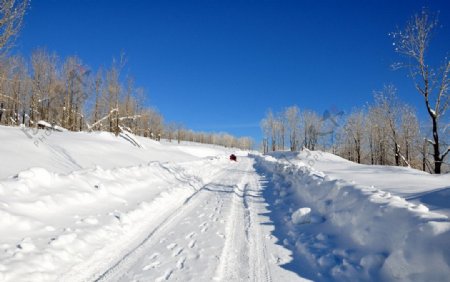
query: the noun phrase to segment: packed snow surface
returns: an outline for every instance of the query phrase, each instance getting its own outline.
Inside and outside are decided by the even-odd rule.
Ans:
[[[449,201],[439,199],[448,197],[450,175],[432,176],[413,169],[358,165],[324,152],[276,153],[266,156],[253,152],[238,151],[215,146],[164,141],[158,142],[125,133],[117,136],[107,133],[77,133],[0,127],[0,137],[2,141],[0,169],[0,281],[255,281],[446,281],[450,275],[450,223],[448,217]],[[232,163],[227,157],[233,152],[239,160]]]

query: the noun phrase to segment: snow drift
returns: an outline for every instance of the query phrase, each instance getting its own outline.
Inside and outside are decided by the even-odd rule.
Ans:
[[[335,180],[301,162],[293,164],[283,159],[277,160],[270,156],[256,156],[260,170],[266,174],[273,184],[272,193],[268,193],[266,198],[273,198],[273,213],[278,214],[286,225],[284,245],[291,245],[298,256],[302,256],[313,270],[308,278],[320,280],[371,280],[444,281],[450,277],[450,223],[447,216],[429,211],[425,205],[411,203],[402,198],[380,190],[360,185],[351,184],[342,180]],[[310,224],[298,225],[299,221],[306,224],[309,214],[317,219]],[[298,208],[309,207],[311,211],[303,209]]]
[[[92,169],[78,171],[65,175],[53,173],[41,168],[33,168],[19,173],[12,178],[0,182],[0,227],[1,244],[0,249],[0,281],[77,281],[96,278],[88,276],[102,271],[147,234],[149,226],[156,226],[169,214],[202,186],[204,182],[218,171],[220,166],[211,165],[227,161],[225,157],[188,162],[183,165],[165,164],[153,162],[146,165],[108,170],[99,167]],[[197,177],[199,171],[203,171],[201,178]]]

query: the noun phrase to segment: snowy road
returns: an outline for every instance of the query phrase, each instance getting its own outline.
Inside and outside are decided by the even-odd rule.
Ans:
[[[263,229],[261,223],[268,220],[260,214],[266,212],[262,194],[259,175],[254,171],[253,164],[254,160],[249,158],[241,158],[238,163],[230,163],[229,167],[217,174],[213,179],[194,194],[159,226],[151,232],[147,238],[136,248],[99,277],[98,281],[163,281],[167,280],[184,281],[209,281],[213,280],[224,281],[272,281],[271,268],[276,267],[276,257],[269,258],[269,253],[273,254],[274,250],[268,251],[267,245],[273,245],[270,234],[270,228]],[[279,282],[281,269],[277,269],[277,280]]]

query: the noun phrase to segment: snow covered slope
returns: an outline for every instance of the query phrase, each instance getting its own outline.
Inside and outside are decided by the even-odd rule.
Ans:
[[[66,173],[76,170],[88,168],[93,168],[98,165],[105,169],[145,164],[151,161],[171,162],[190,161],[203,157],[221,155],[225,153],[226,149],[215,146],[203,146],[184,143],[180,145],[173,141],[173,143],[165,142],[160,143],[147,138],[135,137],[144,148],[135,147],[128,139],[121,137],[117,138],[113,134],[105,132],[95,132],[91,133],[79,132],[59,132],[40,130],[22,129],[15,127],[0,126],[0,138],[2,146],[0,150],[0,179],[13,175],[20,171],[35,167],[41,167],[53,172]]]

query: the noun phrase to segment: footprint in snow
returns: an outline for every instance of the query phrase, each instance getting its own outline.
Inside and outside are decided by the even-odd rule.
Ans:
[[[184,268],[185,260],[186,262],[186,257],[184,257],[180,258],[177,262],[177,268],[181,270],[182,269]]]
[[[188,245],[190,247],[188,248],[193,248],[196,244],[196,240],[191,240],[193,241],[190,241]]]
[[[185,238],[187,239],[190,239],[196,235],[196,233],[194,232],[189,233]]]
[[[156,259],[159,255],[159,253],[154,253],[148,258],[151,260]]]
[[[170,250],[172,250],[178,245],[176,243],[172,243],[166,246],[166,248]]]
[[[175,257],[179,255],[183,252],[184,249],[180,247],[181,248],[179,248],[173,252],[172,257]]]
[[[164,275],[156,279],[155,281],[159,282],[161,281],[168,280],[172,274],[174,272],[172,271],[174,270],[170,269],[166,271]]]
[[[149,264],[143,267],[142,270],[145,271],[156,268],[160,266],[161,262],[157,261],[154,262]]]

